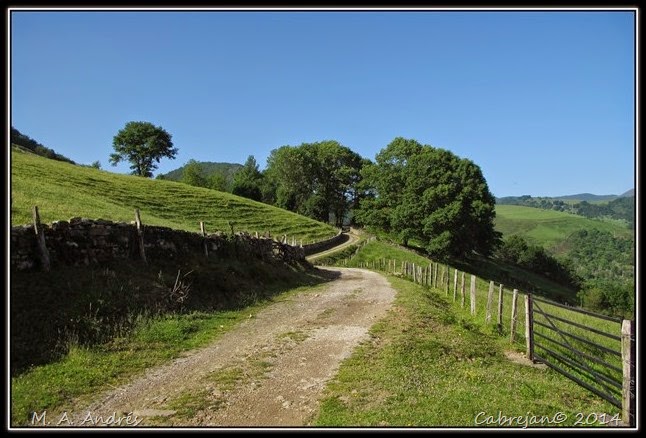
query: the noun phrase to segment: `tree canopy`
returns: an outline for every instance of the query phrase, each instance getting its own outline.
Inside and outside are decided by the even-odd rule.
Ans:
[[[430,254],[440,257],[467,255],[473,251],[489,256],[500,240],[500,234],[494,230],[495,208],[495,199],[491,193],[479,167],[469,160],[460,158],[449,151],[421,144],[414,140],[399,137],[378,153],[375,163],[362,170],[363,181],[360,187],[368,196],[361,201],[356,217],[364,225],[374,226],[396,235],[406,244],[413,239],[423,246]]]
[[[192,159],[185,164],[181,179],[181,182],[191,185],[201,187],[209,187],[209,183],[207,179],[202,174],[202,170],[199,164],[196,160]]]
[[[304,143],[296,147],[286,146],[273,150],[268,158],[265,173],[266,179],[263,192],[263,199],[280,207],[326,222],[333,216],[336,225],[340,227],[357,198],[356,185],[360,179],[360,170],[365,161],[361,156],[335,141],[323,141],[314,143]]]
[[[158,166],[154,163],[159,163],[162,158],[166,157],[170,159],[174,159],[178,150],[173,145],[170,134],[162,128],[154,125],[149,122],[139,122],[131,121],[113,137],[113,145],[115,152],[110,155],[110,162],[114,167],[121,161],[129,161],[131,164],[132,174],[147,177],[152,177],[152,173]]]
[[[261,187],[263,178],[263,176],[253,155],[250,155],[247,159],[242,169],[236,172],[233,178],[232,194],[242,196],[252,200],[261,201],[262,197]]]

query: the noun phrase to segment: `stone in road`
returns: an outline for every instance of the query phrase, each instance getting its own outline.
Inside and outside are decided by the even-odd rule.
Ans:
[[[270,427],[275,426],[307,426],[315,413],[326,382],[334,376],[342,360],[348,357],[359,343],[369,337],[368,330],[391,306],[395,292],[384,277],[374,272],[359,269],[325,268],[332,274],[336,273],[339,277],[322,286],[279,300],[237,326],[207,347],[190,353],[165,365],[148,370],[145,374],[126,385],[102,396],[91,405],[76,411],[76,425],[89,413],[107,416],[113,413],[134,413],[141,421],[140,426]],[[180,399],[196,405],[193,410],[182,409]]]

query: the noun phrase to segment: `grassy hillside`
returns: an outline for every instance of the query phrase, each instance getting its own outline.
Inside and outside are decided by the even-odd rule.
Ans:
[[[513,205],[496,205],[496,229],[503,233],[505,237],[518,234],[525,238],[533,244],[542,246],[551,250],[573,233],[581,229],[593,229],[608,232],[617,237],[628,237],[632,234],[630,230],[618,223],[593,220],[567,213]]]
[[[38,205],[42,222],[49,223],[56,220],[67,220],[77,216],[129,222],[134,219],[134,209],[139,207],[144,224],[163,226],[190,231],[199,231],[199,222],[204,220],[207,232],[231,230],[231,223],[236,231],[261,232],[269,231],[274,235],[287,235],[306,242],[328,238],[337,233],[333,227],[287,211],[226,193],[164,180],[155,180],[133,176],[117,174],[47,159],[13,149],[11,167],[11,224],[16,225],[31,223],[31,206]]]

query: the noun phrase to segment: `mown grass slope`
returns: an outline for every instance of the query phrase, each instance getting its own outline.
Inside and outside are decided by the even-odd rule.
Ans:
[[[544,210],[536,208],[512,205],[496,205],[496,221],[495,226],[497,230],[503,233],[504,237],[508,237],[512,235],[519,235],[527,239],[530,243],[542,246],[548,249],[553,249],[574,232],[583,229],[589,230],[593,229],[608,232],[618,237],[628,237],[632,234],[630,230],[618,223],[594,220],[571,214],[552,210]]]
[[[73,217],[84,217],[129,222],[134,219],[134,208],[140,208],[143,224],[163,226],[190,231],[199,231],[199,222],[204,220],[207,232],[222,231],[242,231],[263,233],[268,231],[274,236],[287,235],[305,243],[332,237],[337,231],[332,227],[288,211],[226,193],[170,181],[150,179],[113,173],[52,160],[12,149],[11,176],[11,224],[18,225],[31,223],[31,206],[38,205],[42,222],[49,223],[56,220],[68,220]]]

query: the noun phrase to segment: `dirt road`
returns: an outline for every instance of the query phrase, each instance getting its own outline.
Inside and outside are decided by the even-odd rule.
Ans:
[[[93,405],[77,410],[72,421],[79,426],[89,413],[94,416],[124,415],[132,412],[130,425],[137,420],[137,426],[180,426],[235,427],[307,426],[316,412],[325,383],[337,372],[340,363],[363,340],[368,339],[368,330],[391,306],[395,293],[386,279],[377,273],[358,269],[328,268],[330,275],[338,277],[329,283],[276,302],[245,321],[207,347],[190,353],[163,366],[151,370],[129,384],[102,395]]]
[[[348,240],[340,245],[339,245],[328,250],[307,256],[306,259],[311,262],[342,250],[356,243],[360,238],[359,234],[356,230],[352,229],[348,235]]]

